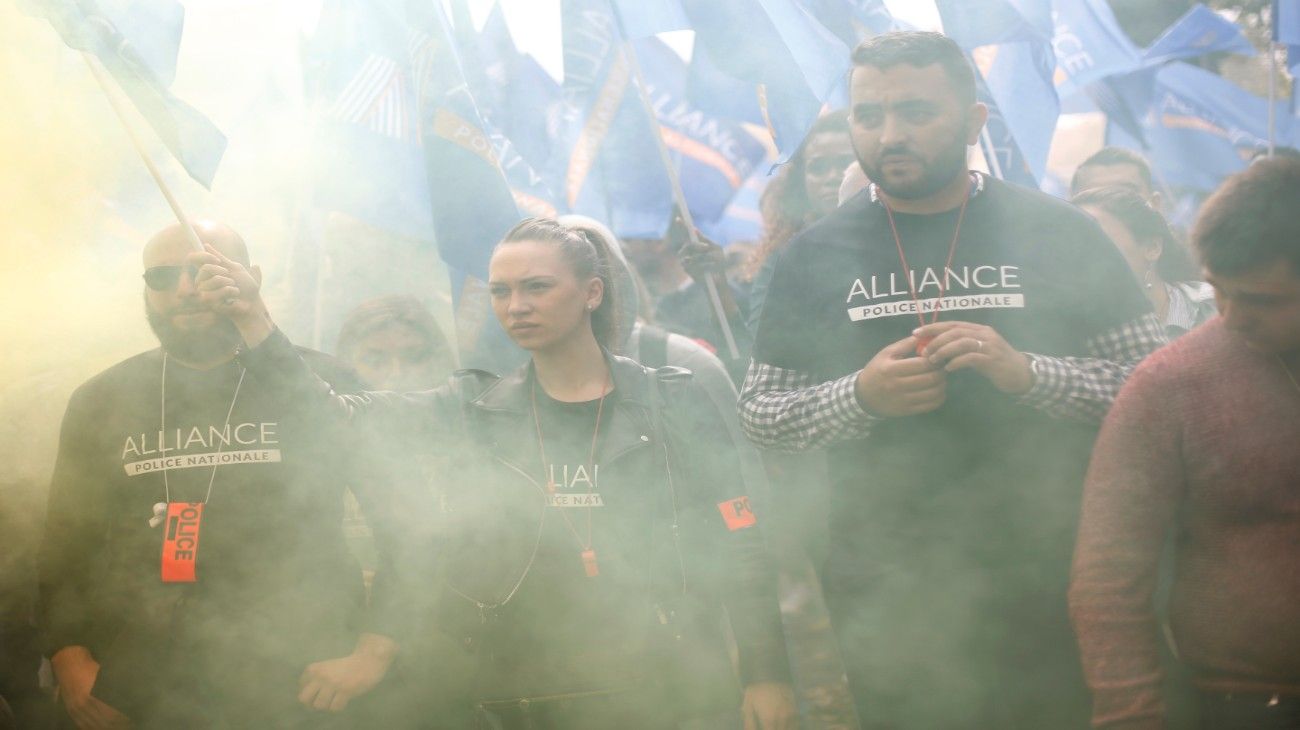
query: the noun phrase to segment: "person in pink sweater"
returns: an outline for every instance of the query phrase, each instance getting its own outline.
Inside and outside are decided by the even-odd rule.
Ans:
[[[1158,643],[1165,639],[1192,672],[1202,728],[1209,730],[1300,728],[1300,224],[1300,159],[1271,159],[1258,162],[1227,181],[1205,204],[1192,238],[1214,290],[1221,315],[1152,355],[1135,370],[1102,427],[1086,480],[1069,600],[1087,680],[1094,696],[1093,727],[1135,729],[1166,728]],[[1171,533],[1175,544],[1167,630],[1162,630],[1153,599],[1163,543]]]

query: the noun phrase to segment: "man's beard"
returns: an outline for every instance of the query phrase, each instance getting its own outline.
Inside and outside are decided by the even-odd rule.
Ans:
[[[930,163],[923,162],[912,150],[898,150],[912,155],[922,166],[922,174],[913,182],[902,184],[895,184],[888,181],[882,171],[883,165],[874,165],[858,156],[859,162],[870,180],[888,195],[897,199],[910,200],[923,199],[940,191],[956,177],[967,171],[967,146],[962,137],[954,137],[951,144],[943,149],[937,157]],[[881,151],[880,158],[885,157],[885,151]]]
[[[210,362],[232,354],[242,341],[239,331],[231,321],[224,317],[218,317],[213,325],[201,329],[189,330],[178,328],[171,321],[171,316],[156,312],[146,301],[145,310],[150,327],[167,353],[181,360],[198,363]]]

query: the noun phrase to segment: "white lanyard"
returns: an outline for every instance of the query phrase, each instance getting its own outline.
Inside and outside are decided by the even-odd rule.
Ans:
[[[160,451],[165,444],[166,377],[168,356],[165,350],[163,354],[160,399]],[[230,420],[247,370],[241,367],[240,375],[228,411],[223,429],[224,434],[229,428]],[[203,503],[207,503],[211,496],[216,473],[220,465],[219,463],[214,463]],[[171,504],[168,474],[169,468],[164,460],[163,475],[166,503]],[[217,452],[219,456],[224,445],[224,440],[218,444]]]

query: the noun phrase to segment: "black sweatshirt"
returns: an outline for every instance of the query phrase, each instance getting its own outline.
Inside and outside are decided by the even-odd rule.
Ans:
[[[178,640],[202,667],[241,666],[295,676],[308,662],[348,654],[366,620],[360,572],[345,543],[341,526],[344,488],[351,486],[367,504],[370,496],[354,479],[341,436],[273,398],[265,381],[249,371],[240,383],[241,365],[236,361],[204,372],[167,362],[165,430],[160,431],[163,361],[160,349],[120,362],[77,388],[67,406],[49,498],[46,528],[39,558],[39,622],[47,655],[74,644],[88,647],[102,666],[95,693],[112,704],[112,694],[147,685],[154,673],[171,671],[166,652]],[[172,501],[204,501],[211,479],[211,497],[203,511],[195,583],[162,583],[160,573],[163,529],[148,526],[154,504],[166,501],[162,465],[167,464]],[[352,384],[341,368],[321,354],[305,352],[314,369],[345,390]]]

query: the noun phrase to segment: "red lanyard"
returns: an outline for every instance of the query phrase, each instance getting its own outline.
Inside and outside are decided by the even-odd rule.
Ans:
[[[909,286],[910,295],[915,307],[921,326],[936,323],[939,319],[943,298],[948,282],[948,273],[951,268],[956,248],[958,244],[961,228],[968,202],[971,196],[969,194],[964,197],[959,212],[945,265],[944,275],[935,302],[935,307],[930,322],[926,321],[918,295],[913,273],[907,261],[890,205],[881,197],[880,201],[886,212],[904,274]],[[916,349],[918,355],[922,355],[925,348],[933,338],[918,338]]]
[[[609,391],[610,377],[607,372],[601,396],[599,400],[588,461],[588,487],[586,539],[584,540],[569,518],[565,508],[560,508],[560,514],[582,549],[580,554],[587,577],[596,577],[599,573],[595,552],[592,546],[592,502],[591,495],[595,487],[595,474],[594,455],[602,417],[604,400]],[[557,488],[553,481],[552,470],[546,455],[543,434],[536,402],[536,377],[535,373],[531,389],[532,410],[538,438],[539,450],[546,481],[546,488],[548,500],[554,497]],[[551,506],[548,501],[547,508]]]

